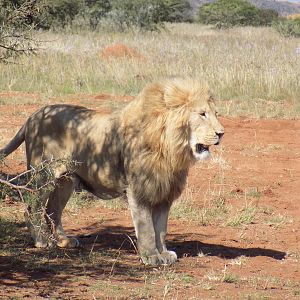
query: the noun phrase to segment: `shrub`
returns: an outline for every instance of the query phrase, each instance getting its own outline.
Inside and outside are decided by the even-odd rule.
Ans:
[[[44,10],[39,21],[39,27],[43,29],[53,29],[66,27],[66,26],[71,24],[74,19],[79,13],[83,8],[85,4],[84,0],[75,0],[77,1],[69,0],[51,0],[45,2]]]
[[[111,4],[109,0],[85,0],[85,7],[81,14],[86,21],[87,19],[87,23],[89,27],[93,30],[95,30],[100,22],[108,13],[111,9]]]
[[[108,18],[117,29],[122,30],[133,27],[148,30],[156,30],[163,25],[163,22],[185,22],[193,20],[191,15],[192,9],[190,3],[186,0],[129,0],[125,1],[121,0],[110,0],[111,10],[107,15]]]
[[[282,18],[275,22],[273,23],[273,27],[281,34],[284,36],[288,37],[291,36],[296,37],[300,37],[300,18],[290,19]]]
[[[166,8],[165,9],[165,16],[163,17],[163,21],[170,22],[192,22],[193,19],[192,14],[192,7],[189,1],[185,0],[163,0],[163,2]]]
[[[87,27],[94,30],[104,21],[118,30],[123,30],[132,27],[141,28],[147,30],[156,30],[164,22],[184,22],[192,20],[191,11],[191,6],[188,0],[101,0],[14,0],[2,0],[0,4],[0,11],[5,12],[8,7],[14,8],[30,2],[33,7],[41,7],[39,16],[34,16],[27,18],[28,24],[36,24],[36,27],[43,29],[50,29],[54,30],[68,27],[72,28],[77,27]]]
[[[121,0],[111,0],[111,11],[106,15],[113,25],[119,30],[124,30],[133,27],[139,28],[147,30],[156,30],[161,25],[163,20],[166,13],[166,8],[162,1],[158,0],[129,0],[125,1]]]
[[[197,18],[200,23],[209,24],[215,25],[218,28],[226,28],[236,26],[251,26],[270,25],[274,19],[278,17],[278,14],[274,11],[261,9],[251,4],[244,0],[219,0],[219,1],[201,6],[198,11]]]
[[[270,9],[259,9],[259,25],[262,26],[270,26],[274,23],[273,22],[277,21],[279,16],[277,11]]]

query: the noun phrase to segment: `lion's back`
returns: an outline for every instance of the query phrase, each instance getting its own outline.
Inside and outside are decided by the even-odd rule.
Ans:
[[[75,149],[84,148],[86,145],[87,137],[93,130],[95,126],[99,126],[99,119],[97,112],[81,106],[66,105],[63,104],[59,105],[51,105],[43,107],[29,118],[27,122],[25,135],[27,158],[35,164],[41,161],[42,157],[47,158],[51,157],[58,159],[65,157],[72,157]],[[103,116],[103,123],[107,117]]]

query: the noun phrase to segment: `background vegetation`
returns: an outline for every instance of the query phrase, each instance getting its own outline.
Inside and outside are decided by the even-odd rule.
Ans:
[[[273,10],[267,9],[261,9],[253,5],[246,1],[242,0],[220,0],[213,3],[204,5],[199,9],[198,14],[198,22],[205,24],[210,24],[214,25],[218,28],[224,28],[236,26],[270,26],[274,20],[278,19],[278,13]]]
[[[0,87],[3,91],[8,89],[42,93],[45,98],[73,93],[94,93],[98,91],[105,91],[111,93],[136,94],[146,82],[170,76],[192,76],[204,79],[213,86],[218,97],[235,101],[234,105],[228,104],[227,113],[237,113],[244,106],[242,110],[255,111],[256,115],[266,115],[259,108],[264,101],[290,102],[297,115],[300,98],[299,76],[299,39],[285,37],[293,36],[298,37],[300,33],[299,16],[291,18],[279,18],[275,11],[258,8],[244,0],[219,0],[200,7],[195,20],[210,26],[192,24],[192,7],[187,0],[130,0],[126,1],[116,0],[53,0],[49,1],[39,0],[2,0],[0,7],[0,61],[18,63],[0,68]],[[102,54],[106,48],[115,44],[123,44],[131,54],[129,58],[110,59]],[[24,57],[17,61],[14,59],[21,54],[33,53],[38,54],[34,57]],[[278,113],[268,104],[267,109],[273,112],[272,116]],[[185,24],[174,24],[184,20]],[[132,58],[132,50],[136,54]],[[37,41],[44,41],[42,45]]]
[[[73,32],[79,32],[83,30],[102,31],[122,31],[135,29],[142,30],[157,30],[163,27],[166,22],[190,22],[197,21],[203,24],[212,25],[218,28],[228,28],[236,26],[272,26],[281,34],[285,36],[300,36],[299,16],[293,19],[279,18],[276,10],[260,8],[244,0],[220,0],[205,4],[196,9],[193,2],[186,0],[130,0],[126,1],[118,0],[80,0],[76,1],[68,0],[0,0],[0,61],[7,62],[22,54],[35,53],[40,43],[31,37],[34,29],[50,30],[56,32],[64,31]]]
[[[203,24],[208,24],[213,25],[217,28],[228,28],[236,26],[272,26],[281,34],[285,36],[300,36],[300,17],[298,16],[292,19],[281,17],[279,15],[275,10],[270,9],[260,8],[252,4],[245,0],[219,0],[215,2],[206,4],[200,7],[197,13],[197,21]]]
[[[136,95],[144,85],[152,81],[171,76],[192,76],[206,80],[212,87],[217,97],[223,100],[225,114],[240,114],[258,117],[290,116],[299,114],[300,98],[300,63],[298,50],[300,43],[300,38],[285,38],[271,28],[256,28],[250,27],[226,29],[221,31],[210,27],[197,24],[167,24],[165,30],[158,32],[127,32],[123,33],[89,32],[75,34],[43,32],[38,35],[39,39],[44,40],[43,48],[35,57],[21,57],[17,63],[0,67],[0,90],[20,91],[40,94],[39,101],[47,101],[51,98],[69,94],[95,94],[104,92],[117,95]],[[139,57],[122,55],[115,57],[113,53],[107,57],[103,55],[110,48],[121,44],[136,51]],[[2,97],[2,103],[12,100]]]
[[[289,36],[300,37],[300,16],[297,17],[293,19],[280,18],[277,22],[276,21],[273,25],[276,30],[284,36],[289,37]]]
[[[27,23],[35,24],[36,28],[56,30],[63,28],[85,28],[95,30],[101,25],[105,25],[113,27],[113,29],[123,30],[132,27],[144,28],[148,30],[157,29],[157,25],[161,24],[166,21],[171,22],[180,22],[191,21],[191,6],[187,0],[130,0],[126,1],[118,0],[80,0],[76,1],[70,0],[51,0],[47,1],[43,0],[2,0],[1,6],[3,10],[0,15],[4,15],[7,10],[17,10],[21,7],[29,3],[34,6],[39,8],[40,13],[34,16],[29,9]]]

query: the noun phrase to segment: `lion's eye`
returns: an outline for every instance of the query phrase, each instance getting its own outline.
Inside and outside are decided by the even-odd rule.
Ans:
[[[200,112],[200,116],[205,117],[207,116],[205,112],[201,113]]]

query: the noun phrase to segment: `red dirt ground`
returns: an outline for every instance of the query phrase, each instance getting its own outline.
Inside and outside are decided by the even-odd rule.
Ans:
[[[137,50],[133,48],[123,44],[114,44],[103,49],[100,54],[100,57],[105,60],[109,60],[119,58],[126,58],[145,59]]]
[[[134,233],[128,210],[109,208],[94,203],[85,205],[79,210],[66,209],[64,224],[68,233],[79,236],[82,246],[73,250],[40,250],[33,248],[21,217],[22,207],[20,203],[8,198],[0,203],[1,218],[16,218],[18,234],[13,242],[13,251],[9,247],[9,243],[3,239],[3,250],[0,257],[0,298],[7,299],[188,299],[300,299],[300,120],[265,120],[221,118],[226,130],[222,145],[212,150],[214,157],[210,162],[199,163],[190,170],[187,189],[181,201],[192,201],[191,205],[196,209],[214,208],[214,198],[222,199],[224,206],[229,209],[229,213],[211,218],[207,223],[197,219],[192,220],[171,218],[169,225],[168,245],[178,253],[179,260],[174,266],[154,268],[146,267],[141,264],[130,239],[134,239]],[[4,145],[38,105],[0,105],[0,146]],[[70,102],[109,111],[110,95],[84,96]],[[6,160],[7,167],[2,167],[2,171],[16,173],[24,170],[24,148],[20,148]],[[241,222],[233,226],[228,225],[230,220],[245,213],[250,208],[255,209],[255,216],[248,222]]]

